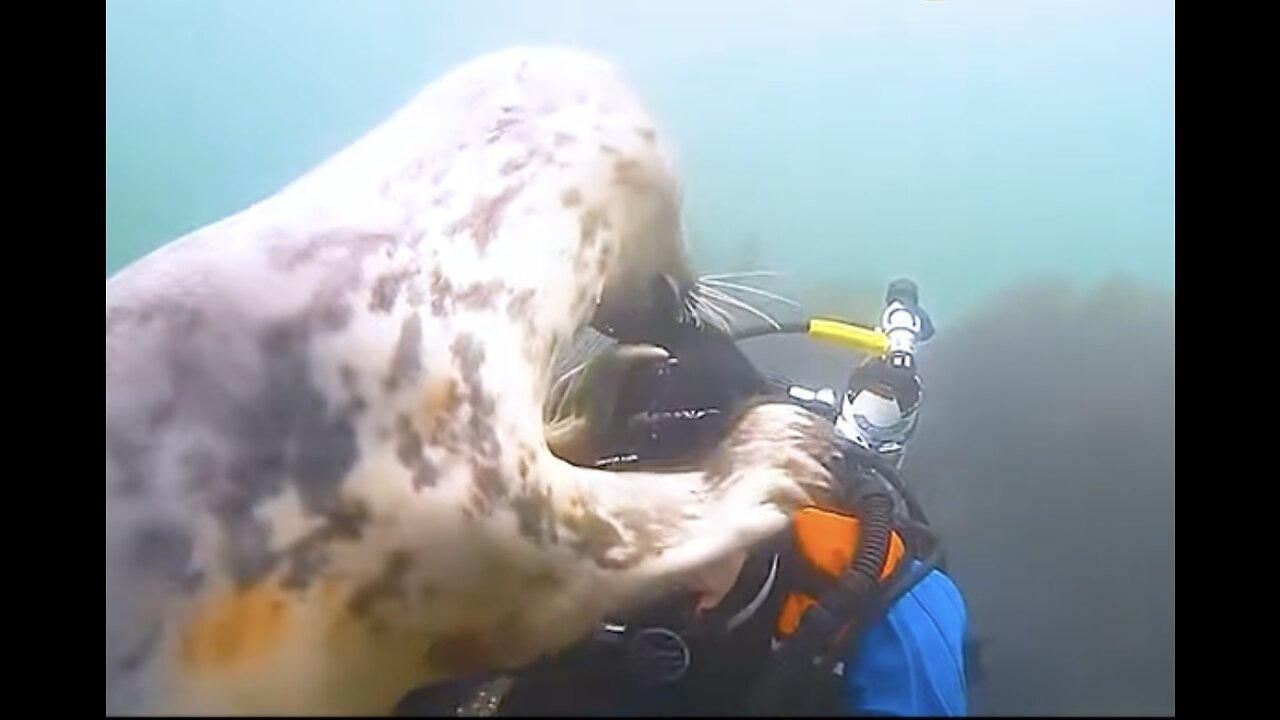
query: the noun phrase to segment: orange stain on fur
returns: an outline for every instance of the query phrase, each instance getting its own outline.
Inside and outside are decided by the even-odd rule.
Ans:
[[[280,646],[289,626],[290,616],[290,602],[285,592],[273,583],[261,583],[251,588],[215,598],[198,608],[182,633],[180,655],[182,663],[192,671],[213,672],[242,669],[270,658]]]

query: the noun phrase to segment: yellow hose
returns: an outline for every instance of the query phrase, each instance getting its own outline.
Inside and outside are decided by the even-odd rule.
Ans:
[[[889,352],[890,342],[888,336],[881,331],[831,319],[813,318],[808,321],[808,334],[813,337],[831,342],[879,357],[885,356]]]

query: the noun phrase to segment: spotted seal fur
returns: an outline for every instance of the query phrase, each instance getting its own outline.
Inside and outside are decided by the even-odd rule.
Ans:
[[[183,236],[121,271],[107,282],[107,563],[107,709],[109,713],[286,714],[375,714],[387,712],[406,689],[431,679],[523,664],[580,638],[603,614],[670,586],[784,527],[787,512],[830,482],[822,463],[834,452],[828,427],[785,404],[750,408],[698,469],[640,477],[575,466],[550,451],[541,415],[555,362],[577,330],[591,323],[618,329],[663,307],[692,282],[685,255],[674,172],[647,111],[605,60],[568,48],[516,48],[480,57],[443,76],[370,134],[278,193],[228,218]]]

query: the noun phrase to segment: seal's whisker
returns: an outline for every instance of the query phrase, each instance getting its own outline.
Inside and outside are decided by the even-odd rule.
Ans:
[[[708,293],[704,292],[704,302],[718,309],[729,321],[735,332],[743,328],[742,318],[735,311],[735,306],[719,299],[720,293]],[[704,291],[710,289],[704,287]]]
[[[567,406],[573,393],[568,388],[570,384],[585,368],[587,361],[583,361],[563,374],[554,381],[548,397],[552,399],[551,403],[552,408],[550,418],[557,419],[563,417],[567,411]]]
[[[753,277],[775,277],[781,274],[777,271],[762,270],[760,271],[747,271],[727,273],[710,274],[701,276],[701,280],[732,280]]]
[[[713,298],[704,294],[699,294],[699,301],[708,311],[721,320],[721,326],[724,331],[729,334],[735,334],[740,328],[740,324],[729,309],[723,307]]]
[[[734,327],[731,317],[724,311],[699,292],[694,292],[689,295],[698,311],[699,316],[713,322],[719,329],[728,334],[733,334]]]
[[[740,309],[753,315],[767,322],[776,329],[781,329],[780,324],[772,317],[766,313],[751,305],[722,291],[710,286],[703,286],[702,291],[708,297]]]
[[[702,327],[702,321],[693,305],[690,295],[686,294],[682,301],[680,322],[690,322],[696,327]]]
[[[787,305],[799,309],[803,308],[800,303],[784,296],[756,287],[744,284],[712,279],[705,279],[698,281],[723,290],[735,290],[764,297]]]
[[[708,322],[721,331],[729,334],[733,334],[733,324],[728,316],[724,315],[723,311],[705,302],[700,301],[698,305],[699,309],[699,314],[709,321]]]
[[[692,324],[696,328],[701,328],[703,323],[692,303],[690,298],[687,295],[682,302],[681,314],[679,320],[682,323]]]
[[[704,322],[701,316],[698,312],[697,307],[696,309],[691,301],[687,301],[687,306],[689,311],[689,315],[692,319],[696,327],[702,328]]]

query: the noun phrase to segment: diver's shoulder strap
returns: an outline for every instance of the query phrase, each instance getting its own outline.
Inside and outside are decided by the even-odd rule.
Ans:
[[[817,507],[804,508],[793,517],[793,559],[788,575],[787,590],[774,629],[774,653],[748,699],[748,709],[753,715],[804,714],[811,709],[796,704],[796,683],[806,684],[816,677],[828,675],[842,649],[860,632],[887,610],[886,595],[900,597],[902,579],[910,565],[914,549],[906,536],[892,524],[891,499],[883,494],[862,503],[858,514]]]
[[[787,639],[796,633],[805,612],[819,604],[818,598],[832,589],[832,585],[850,568],[859,548],[861,533],[861,522],[858,516],[817,507],[808,507],[796,514],[793,519],[794,557],[798,562],[794,563],[790,577],[792,588],[784,600],[777,621],[775,631],[778,639]],[[907,554],[907,545],[901,533],[895,529],[890,532],[884,559],[879,570],[880,581],[887,581],[898,569]]]

